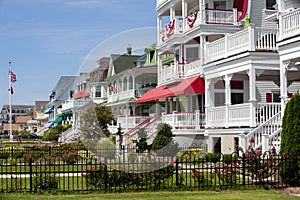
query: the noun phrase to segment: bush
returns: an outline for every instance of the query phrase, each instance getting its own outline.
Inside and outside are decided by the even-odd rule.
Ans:
[[[54,175],[50,174],[44,174],[40,175],[37,175],[39,176],[35,177],[34,184],[34,188],[36,192],[52,191],[52,192],[57,190],[58,188],[58,180]]]
[[[9,152],[0,152],[0,159],[8,159],[10,155]]]
[[[219,153],[207,153],[205,156],[206,161],[215,163],[219,162],[221,158],[221,154]]]

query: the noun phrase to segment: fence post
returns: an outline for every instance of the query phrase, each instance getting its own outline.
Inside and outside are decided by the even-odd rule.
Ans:
[[[107,165],[107,161],[105,157],[104,169],[105,179],[105,192],[107,192],[108,188],[108,176]]]
[[[32,159],[30,156],[29,163],[29,168],[30,182],[30,193],[32,193]]]
[[[242,183],[244,187],[246,184],[246,173],[245,158],[245,153],[243,153],[242,156],[242,164],[243,162],[242,167],[243,167],[242,170],[242,180],[243,178]]]
[[[179,165],[178,160],[179,160],[176,156],[176,186],[179,186],[179,173],[178,168],[179,170]]]

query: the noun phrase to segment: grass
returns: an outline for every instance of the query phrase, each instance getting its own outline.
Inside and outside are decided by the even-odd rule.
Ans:
[[[59,200],[128,200],[164,200],[183,200],[181,199],[194,200],[198,199],[213,200],[219,199],[226,200],[283,200],[281,199],[290,200],[294,200],[300,199],[300,197],[291,196],[286,194],[280,193],[274,190],[240,190],[236,191],[228,191],[214,192],[210,191],[192,192],[155,192],[133,193],[120,193],[102,194],[98,193],[88,194],[71,194],[67,195],[63,194],[52,195],[46,194],[41,195],[19,194],[0,194],[0,199],[9,200],[14,200],[16,199],[21,200],[25,200],[29,199],[34,200],[52,199]]]

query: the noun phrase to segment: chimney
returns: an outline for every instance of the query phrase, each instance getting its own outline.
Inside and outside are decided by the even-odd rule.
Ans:
[[[129,44],[127,48],[127,55],[131,55],[132,52],[132,48],[130,44]]]

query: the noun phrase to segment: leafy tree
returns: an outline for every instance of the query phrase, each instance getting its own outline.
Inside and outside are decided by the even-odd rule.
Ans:
[[[107,137],[111,134],[110,133],[108,129],[108,125],[110,125],[114,119],[112,112],[110,108],[102,105],[95,107],[96,116],[98,121],[98,123],[102,130],[104,135],[106,135]]]
[[[299,184],[300,182],[300,144],[300,94],[295,94],[289,101],[286,106],[282,123],[281,146],[281,153],[289,159],[292,159],[287,162],[283,163],[281,171],[282,175],[285,180],[288,180],[294,182],[291,184]]]
[[[162,123],[157,126],[157,132],[158,130],[156,137],[154,138],[153,145],[153,149],[156,150],[160,150],[157,152],[159,156],[160,155],[170,156],[174,155],[178,152],[179,148],[178,147],[178,143],[175,143],[173,139],[172,128],[169,124]]]

